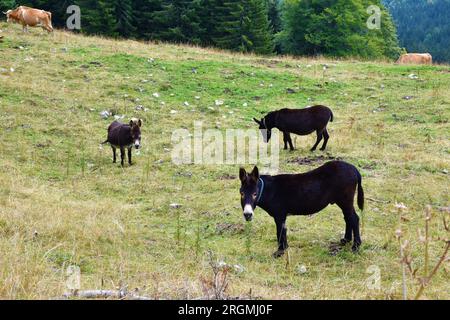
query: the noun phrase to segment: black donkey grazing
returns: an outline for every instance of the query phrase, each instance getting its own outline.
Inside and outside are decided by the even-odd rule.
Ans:
[[[287,108],[268,113],[262,120],[252,119],[258,124],[266,143],[271,139],[271,131],[274,127],[278,129],[283,133],[284,147],[286,151],[289,142],[290,150],[294,150],[294,148],[290,134],[291,133],[299,135],[308,135],[314,132],[317,134],[317,140],[311,150],[311,151],[315,151],[323,137],[324,142],[320,150],[325,150],[329,138],[329,134],[327,130],[327,123],[333,121],[333,113],[328,107],[320,105],[309,107],[302,109],[287,109]]]
[[[330,204],[337,204],[342,210],[346,226],[344,237],[340,244],[345,245],[353,240],[352,250],[356,252],[361,244],[359,228],[359,218],[353,205],[356,188],[358,192],[357,201],[359,209],[363,210],[364,202],[364,194],[361,182],[361,176],[358,170],[352,165],[342,161],[331,161],[311,171],[300,174],[285,174],[273,176],[265,175],[260,175],[256,165],[251,173],[247,173],[242,167],[239,173],[241,184],[241,203],[245,220],[249,221],[253,220],[254,209],[258,206],[265,210],[269,215],[273,217],[276,224],[278,244],[278,250],[273,254],[275,258],[282,256],[288,247],[286,231],[286,219],[288,215],[309,215],[319,212]]]
[[[115,121],[108,127],[108,135],[107,140],[102,143],[103,144],[109,143],[111,145],[113,152],[113,163],[116,163],[116,149],[119,148],[121,153],[121,165],[124,165],[125,152],[125,148],[129,149],[128,150],[128,163],[132,165],[132,151],[133,146],[137,149],[139,149],[141,145],[141,133],[142,119],[137,119],[131,120],[129,124],[125,124]]]

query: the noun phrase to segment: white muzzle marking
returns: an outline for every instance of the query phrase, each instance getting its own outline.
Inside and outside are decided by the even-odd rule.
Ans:
[[[135,147],[138,148],[140,147],[140,143],[139,140],[136,140],[134,144]]]
[[[245,217],[253,217],[253,213],[254,214],[252,206],[249,204],[248,204],[244,206],[244,209],[243,213]]]

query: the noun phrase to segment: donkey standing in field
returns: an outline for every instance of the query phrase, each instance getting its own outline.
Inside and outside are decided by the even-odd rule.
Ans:
[[[258,206],[265,210],[275,220],[278,243],[278,250],[272,255],[276,258],[282,256],[288,247],[286,231],[286,219],[288,215],[311,215],[322,210],[330,204],[337,204],[342,210],[346,226],[344,238],[340,241],[343,246],[353,240],[352,250],[356,252],[361,244],[359,225],[359,219],[353,204],[356,188],[358,192],[357,201],[359,209],[363,210],[364,202],[364,194],[361,182],[361,176],[358,170],[352,165],[342,161],[331,161],[318,168],[302,174],[287,174],[272,176],[264,175],[260,176],[256,165],[250,175],[241,167],[239,174],[241,182],[241,205],[243,209],[243,214],[246,221],[252,221],[254,214],[254,209]]]
[[[115,120],[108,128],[108,135],[107,140],[102,143],[103,144],[109,143],[111,145],[113,152],[113,163],[116,163],[116,149],[119,148],[121,153],[121,165],[124,165],[125,152],[125,148],[129,149],[128,150],[128,161],[129,165],[132,165],[132,150],[133,146],[137,149],[139,149],[141,145],[141,133],[142,119],[132,119],[129,124],[123,124]]]
[[[319,105],[301,109],[283,109],[269,113],[263,118],[261,120],[253,119],[258,125],[264,136],[265,142],[269,141],[271,137],[271,129],[276,128],[283,132],[284,147],[285,151],[288,147],[288,142],[291,151],[294,149],[290,133],[301,135],[308,135],[315,131],[318,139],[310,151],[315,151],[323,137],[324,142],[320,150],[325,150],[329,138],[329,134],[327,130],[327,123],[333,121],[333,113],[328,107]]]

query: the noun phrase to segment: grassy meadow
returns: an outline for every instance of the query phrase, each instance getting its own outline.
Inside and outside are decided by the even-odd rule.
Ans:
[[[425,205],[432,205],[430,268],[437,262],[445,247],[444,208],[449,206],[450,132],[450,68],[446,66],[402,66],[387,62],[280,57],[263,57],[185,46],[112,40],[57,31],[49,36],[36,29],[24,35],[18,25],[0,24],[0,97],[0,299],[41,299],[61,297],[66,291],[67,267],[75,265],[81,268],[81,289],[126,289],[154,299],[201,298],[213,273],[207,259],[209,251],[228,264],[242,266],[243,272],[230,271],[227,294],[231,297],[270,299],[400,299],[402,295],[402,273],[395,231],[401,227],[403,239],[409,239],[413,266],[423,273],[424,245],[419,236],[423,231]],[[341,239],[345,226],[340,208],[331,205],[315,216],[287,218],[289,255],[275,261],[271,255],[276,248],[275,224],[270,216],[257,207],[254,222],[248,225],[243,221],[239,193],[238,165],[175,165],[171,163],[172,131],[183,128],[193,131],[194,121],[203,121],[204,129],[256,128],[252,118],[282,107],[300,108],[315,104],[325,104],[334,111],[335,121],[329,125],[330,139],[326,152],[309,152],[316,136],[295,137],[295,152],[280,150],[280,172],[295,173],[311,170],[329,159],[342,159],[356,165],[362,174],[366,200],[362,231],[363,244],[359,254],[354,255],[349,247],[330,255],[330,244]],[[104,109],[125,116],[124,121],[132,117],[143,118],[142,149],[138,155],[133,150],[135,165],[122,168],[113,162],[109,146],[99,147],[113,118],[103,119],[100,114]],[[422,299],[450,299],[449,265],[447,260],[424,291]],[[417,283],[407,275],[408,298],[412,298],[417,290]],[[374,270],[378,270],[381,282],[375,287],[368,285]],[[405,203],[401,220],[397,203]],[[181,204],[179,209],[170,208],[172,203]],[[225,104],[217,106],[214,100],[223,100]]]

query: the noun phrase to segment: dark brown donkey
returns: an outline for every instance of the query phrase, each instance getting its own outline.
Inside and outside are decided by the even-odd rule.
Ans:
[[[325,150],[329,138],[329,134],[327,130],[327,123],[333,121],[333,113],[328,107],[320,105],[309,107],[302,109],[282,109],[268,113],[262,120],[252,119],[258,124],[266,143],[271,139],[271,129],[276,128],[283,132],[284,148],[286,151],[289,142],[290,150],[294,150],[294,148],[290,134],[291,133],[299,135],[309,135],[315,131],[317,135],[317,140],[311,150],[314,151],[323,138],[324,142],[320,150]]]
[[[131,120],[129,124],[125,124],[115,121],[108,127],[108,136],[106,141],[101,144],[109,143],[111,145],[113,152],[113,163],[116,163],[116,149],[119,148],[121,153],[121,165],[124,165],[125,152],[125,148],[129,149],[128,150],[128,163],[132,166],[132,153],[131,151],[134,145],[135,149],[139,149],[141,145],[141,132],[142,120]]]
[[[254,209],[258,206],[265,210],[268,214],[274,218],[276,224],[278,244],[278,250],[273,254],[275,258],[283,255],[288,246],[286,231],[286,219],[288,215],[309,215],[319,212],[330,204],[337,204],[343,213],[346,226],[345,235],[341,242],[342,246],[352,241],[353,233],[353,243],[352,250],[356,252],[361,244],[359,228],[359,218],[353,205],[356,188],[358,192],[357,201],[359,209],[363,210],[364,202],[364,195],[361,183],[361,176],[357,169],[352,165],[342,161],[331,161],[316,169],[302,174],[287,174],[272,176],[264,175],[260,176],[256,166],[249,175],[242,167],[239,174],[241,182],[241,203],[245,220],[249,221],[253,220]]]

